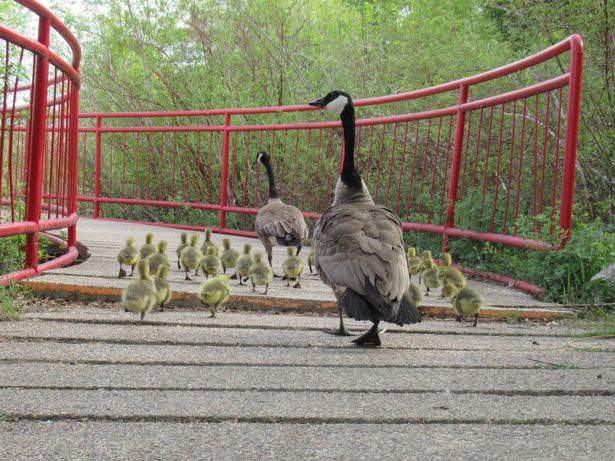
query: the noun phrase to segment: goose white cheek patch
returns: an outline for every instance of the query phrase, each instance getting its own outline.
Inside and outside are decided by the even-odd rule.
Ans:
[[[327,109],[336,112],[338,115],[341,114],[348,102],[348,98],[342,95],[340,95],[334,100],[328,103],[326,106]]]

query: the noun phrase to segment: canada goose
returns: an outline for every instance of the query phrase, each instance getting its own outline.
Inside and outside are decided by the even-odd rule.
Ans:
[[[310,272],[311,273],[313,273],[312,266],[315,266],[315,252],[314,248],[312,248],[309,253],[308,256],[308,264]]]
[[[154,236],[151,232],[146,234],[146,239],[145,237],[146,242],[145,244],[141,246],[139,250],[141,259],[145,259],[156,252],[157,250],[156,246],[152,244],[154,237]]]
[[[178,269],[181,269],[180,261],[183,250],[189,246],[188,242],[187,244],[187,234],[186,232],[182,232],[180,236],[181,240],[181,244],[177,247],[176,252],[178,258],[177,263]]]
[[[284,204],[278,195],[274,176],[270,158],[267,152],[262,151],[257,154],[256,162],[261,162],[264,166],[267,173],[269,185],[269,196],[268,203],[260,209],[256,217],[255,226],[256,233],[265,248],[268,258],[269,264],[272,268],[272,252],[273,246],[279,245],[284,246],[293,246],[297,247],[297,254],[301,252],[302,241],[308,237],[308,230],[303,215],[299,209],[291,205]]]
[[[217,257],[215,253],[215,249],[212,245],[207,248],[207,253],[203,257],[201,261],[201,269],[208,279],[210,275],[215,276],[218,272],[221,266],[220,258]]]
[[[188,275],[189,270],[195,270],[195,276],[198,275],[198,270],[203,256],[201,252],[197,246],[198,240],[198,235],[194,234],[191,237],[191,241],[189,246],[182,251],[180,259],[183,266],[185,270],[185,280],[192,280]]]
[[[168,265],[168,259],[166,255],[167,241],[161,240],[158,244],[158,251],[147,258],[147,262],[150,268],[150,273],[156,274],[161,265]]]
[[[442,255],[441,264],[438,275],[442,285],[448,284],[452,284],[458,289],[463,288],[466,284],[465,278],[460,271],[452,267],[452,256],[448,253],[443,253]]]
[[[272,282],[273,278],[273,272],[271,268],[268,264],[263,261],[263,255],[259,252],[255,252],[254,257],[254,265],[250,273],[250,277],[253,289],[252,291],[256,291],[255,288],[258,285],[262,285],[266,286],[264,294],[266,295],[268,291],[268,285]]]
[[[407,250],[407,260],[410,276],[420,274],[422,266],[422,259],[416,256],[416,249],[410,246]],[[420,284],[420,279],[419,282]]]
[[[201,286],[199,290],[199,298],[203,304],[207,305],[210,311],[210,317],[214,318],[217,308],[228,300],[230,295],[230,291],[228,285],[230,278],[227,276],[222,274],[205,281]]]
[[[314,236],[316,269],[322,281],[333,289],[340,309],[340,326],[335,334],[349,335],[343,324],[343,309],[351,317],[357,320],[370,320],[373,324],[369,331],[353,341],[358,345],[377,346],[381,344],[377,328],[381,320],[401,324],[420,322],[420,313],[404,296],[410,283],[404,248],[400,221],[393,211],[386,207],[375,205],[367,188],[356,169],[354,161],[355,133],[355,114],[351,96],[344,92],[334,91],[309,105],[330,109],[340,115],[343,128],[344,150],[342,170],[336,186],[333,204],[323,213],[316,225]]]
[[[296,279],[296,284],[292,286],[295,288],[301,288],[300,281],[300,277],[303,273],[304,269],[304,265],[303,261],[300,257],[296,255],[297,251],[297,248],[293,246],[289,246],[287,249],[288,256],[282,264],[282,268],[286,276],[287,280],[287,286],[290,286],[290,279]]]
[[[421,274],[426,290],[425,296],[429,296],[429,290],[438,288],[442,285],[438,276],[438,269],[431,259],[425,259],[423,262],[423,266],[424,268]]]
[[[163,264],[160,267],[156,276],[153,277],[154,282],[156,290],[156,304],[158,304],[160,308],[160,311],[164,311],[164,307],[168,304],[171,299],[172,291],[171,287],[167,279],[169,271],[169,266]]]
[[[249,279],[250,273],[254,265],[254,260],[251,254],[251,244],[244,244],[244,254],[238,258],[235,268],[239,281],[239,285],[244,285],[243,281],[247,281]]]
[[[456,318],[459,323],[462,316],[469,316],[474,315],[474,319],[473,326],[476,327],[479,313],[483,303],[483,300],[479,292],[472,288],[468,287],[465,287],[461,289],[452,297],[451,302],[457,315]]]
[[[203,255],[207,255],[207,248],[211,246],[215,249],[214,254],[216,257],[218,254],[218,247],[211,241],[211,237],[212,233],[211,229],[206,229],[205,234],[205,240],[202,246],[201,247],[201,251]]]
[[[224,250],[221,256],[221,262],[224,275],[227,268],[235,268],[237,261],[239,257],[239,253],[235,250],[231,248],[230,243],[230,239],[227,238],[223,239],[223,244]]]
[[[140,255],[138,250],[136,247],[136,242],[134,238],[131,237],[126,240],[126,246],[121,250],[117,256],[117,259],[120,265],[120,269],[119,271],[118,278],[122,278],[126,276],[126,271],[122,268],[123,264],[131,266],[131,272],[129,276],[133,275],[135,266],[137,265],[140,259]]]
[[[122,293],[122,302],[126,311],[141,312],[141,321],[143,321],[146,313],[150,312],[153,307],[156,303],[156,292],[154,282],[150,275],[150,270],[146,260],[141,260],[138,264],[138,270],[140,275],[139,279],[128,284]]]

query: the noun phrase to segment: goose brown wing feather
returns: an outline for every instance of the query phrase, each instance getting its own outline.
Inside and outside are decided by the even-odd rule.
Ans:
[[[402,236],[401,223],[395,214],[388,208],[371,204],[350,204],[331,207],[323,213],[316,227],[315,233],[316,249],[316,266],[324,282],[335,289],[349,288],[369,298],[376,307],[400,300],[409,285],[409,279]]]
[[[302,214],[300,210],[293,206],[278,202],[279,203],[268,204],[260,210],[256,218],[256,231],[259,237],[278,237],[283,239],[288,233],[295,239],[302,240],[308,237],[308,231]]]

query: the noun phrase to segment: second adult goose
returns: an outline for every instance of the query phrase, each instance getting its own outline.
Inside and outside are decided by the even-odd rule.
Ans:
[[[369,320],[374,324],[368,332],[353,341],[358,345],[377,346],[381,344],[378,327],[381,320],[400,325],[419,322],[421,317],[419,312],[404,295],[410,283],[400,221],[392,210],[375,204],[354,163],[355,129],[355,113],[351,95],[340,91],[334,91],[309,105],[330,109],[340,115],[343,128],[344,152],[341,174],[336,185],[333,204],[324,212],[316,225],[314,236],[316,269],[323,282],[333,289],[340,309],[340,326],[336,334],[344,335],[348,334],[343,324],[342,309],[355,320]]]
[[[272,251],[273,247],[278,245],[285,246],[293,246],[297,247],[297,255],[300,252],[303,240],[308,237],[308,230],[303,215],[299,209],[291,205],[283,203],[279,197],[277,191],[272,167],[270,158],[267,152],[262,151],[257,154],[256,162],[261,162],[264,166],[267,173],[269,185],[269,199],[267,204],[260,209],[257,215],[255,225],[255,231],[260,240],[265,248],[268,257],[269,265],[272,266]]]

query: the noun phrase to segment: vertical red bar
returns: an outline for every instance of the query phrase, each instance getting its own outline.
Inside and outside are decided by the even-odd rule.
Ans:
[[[201,134],[200,130],[197,134],[197,171],[195,183],[196,190],[196,194],[195,201],[199,202],[202,200],[201,195],[201,190],[200,186],[201,182],[200,178],[201,178]]]
[[[550,98],[550,90],[546,94],[545,124],[544,132],[544,136],[542,158],[542,167],[541,188],[539,206],[539,214],[542,215],[544,204],[545,174],[546,170],[546,165],[547,149],[549,142],[549,136],[548,138],[549,130],[549,120]],[[538,229],[540,233],[542,229],[542,225],[539,221]]]
[[[183,202],[187,202],[187,191],[188,169],[188,142],[189,144],[188,136],[188,132],[185,132],[184,143],[185,141],[184,152],[184,157],[183,180],[183,193],[182,198]]]
[[[397,139],[397,128],[399,124],[395,123],[393,133],[393,144],[391,150],[391,154],[389,164],[388,180],[386,193],[385,194],[385,203],[387,207],[388,205],[390,188],[391,186],[391,179],[393,175],[393,164],[395,156],[396,143]]]
[[[291,191],[289,203],[292,205],[294,201],[295,185],[295,177],[297,176],[296,172],[297,164],[297,158],[299,142],[299,129],[296,132],[296,139],[292,165],[293,167],[293,172],[291,182]]]
[[[2,186],[4,171],[3,167],[4,155],[5,126],[7,110],[8,92],[8,82],[9,66],[10,52],[9,43],[7,40],[6,45],[4,72],[3,99],[2,106],[2,113],[0,129],[0,198],[3,196],[2,191]],[[14,93],[17,93],[16,86]],[[11,173],[9,169],[9,176]]]
[[[472,118],[473,112],[470,112],[468,119],[468,127],[466,136],[465,147],[465,154],[463,155],[464,159],[463,164],[463,173],[461,176],[461,190],[459,195],[458,202],[462,202],[463,200],[465,189],[465,182],[467,167],[467,163],[469,147],[469,141],[471,132],[472,124]]]
[[[448,198],[446,216],[445,229],[454,227],[455,209],[455,205],[457,200],[458,184],[459,175],[463,142],[463,137],[465,125],[465,114],[459,106],[457,112],[456,130],[455,133],[451,173],[451,180],[449,184]],[[459,90],[458,106],[468,101],[468,85],[461,84]],[[442,252],[447,252],[449,248],[448,239],[445,235],[442,241]]]
[[[538,93],[535,97],[534,122],[534,151],[533,174],[533,223],[532,230],[535,231],[536,229],[537,205],[537,182],[538,160],[538,119],[539,109],[538,105],[539,101],[539,96]]]
[[[522,130],[520,143],[519,160],[518,167],[517,190],[516,202],[515,215],[515,222],[514,226],[513,235],[517,236],[518,220],[520,202],[521,180],[522,171],[523,163],[523,158],[525,138],[525,125],[527,109],[527,97],[524,100],[523,114],[522,121]]]
[[[122,153],[123,154],[122,161],[122,175],[121,196],[125,198],[125,193],[126,171],[126,160],[127,134],[128,133],[124,132],[123,146]]]
[[[494,107],[492,105],[490,109],[489,124],[487,139],[487,147],[486,151],[484,171],[483,176],[483,182],[481,204],[481,210],[480,221],[482,225],[482,219],[484,215],[484,205],[488,180],[488,169],[490,153],[491,142],[491,138],[493,122]]]
[[[334,129],[330,129],[331,134],[329,142],[329,152],[327,172],[326,192],[326,196],[325,200],[326,200],[325,206],[329,206],[329,195],[331,187],[332,167],[333,144],[334,136]],[[317,211],[314,207],[313,211]],[[318,194],[313,194],[316,195]]]
[[[36,56],[35,85],[33,89],[32,112],[31,118],[32,122],[32,137],[29,147],[30,164],[28,182],[28,188],[26,202],[26,220],[38,223],[40,219],[41,201],[41,180],[44,140],[46,129],[46,112],[48,77],[48,53]],[[26,236],[26,267],[37,269],[38,263],[38,230]],[[50,19],[41,17],[39,20],[38,41],[49,50]]]
[[[395,211],[397,215],[399,212],[399,201],[401,190],[402,179],[404,170],[405,158],[407,150],[407,137],[409,125],[409,122],[406,122],[405,125],[403,139],[404,139],[403,144],[401,160],[401,163],[398,180],[398,189],[396,197]]]
[[[112,185],[113,177],[113,152],[114,136],[114,132],[111,132],[110,141],[110,153],[109,166],[110,164],[109,171],[109,197],[113,197],[113,189]]]
[[[101,182],[102,146],[102,134],[101,130],[102,126],[102,119],[99,115],[96,118],[96,138],[95,161],[95,181],[94,214],[94,218],[100,218],[100,206]]]
[[[231,114],[226,112],[225,117],[223,139],[222,164],[221,185],[221,199],[220,206],[221,204],[220,217],[220,229],[226,229],[226,213],[224,209],[227,205],[228,170],[229,153],[230,133],[228,129],[231,123]]]
[[[441,136],[442,118],[440,116],[438,125],[437,140],[435,150],[434,160],[432,164],[432,173],[430,191],[430,202],[429,204],[427,222],[431,224],[431,217],[433,206],[433,201],[435,181],[435,176],[439,154],[440,140]]]
[[[87,165],[87,133],[83,133],[83,161],[81,187],[81,191],[82,195],[86,195],[86,171],[88,170]]]
[[[162,195],[163,189],[163,162],[165,155],[165,134],[163,131],[161,134],[161,146],[162,146],[160,158],[159,163],[159,200],[162,200],[163,194]]]
[[[322,148],[323,129],[321,128],[319,131],[318,150],[316,168],[314,178],[314,187],[318,187],[319,181],[319,175],[320,163]],[[317,194],[313,194],[312,199],[312,209],[315,209],[316,207]],[[328,187],[326,193],[328,198]],[[331,137],[331,143],[332,141],[332,136]],[[330,131],[333,133],[333,130]]]
[[[247,138],[245,142],[245,162],[244,169],[245,167],[244,175],[243,198],[243,207],[245,208],[247,204],[248,180],[248,175],[250,174],[249,161],[250,145],[251,133],[249,130],[248,132],[244,132],[244,136]],[[293,177],[293,185],[294,183],[294,175]]]
[[[445,208],[444,204],[444,200],[446,193],[446,187],[448,179],[448,169],[450,154],[451,143],[452,133],[452,122],[453,116],[450,114],[449,119],[448,134],[446,156],[445,161],[444,172],[444,176],[442,184],[440,207],[439,224],[441,225],[443,222],[443,216]]]
[[[175,187],[176,171],[177,149],[177,133],[175,130],[173,133],[174,137],[173,146],[173,151],[172,172],[171,176],[172,180],[171,195],[171,200],[175,202]]]
[[[139,154],[140,134],[138,131],[136,134],[136,139],[135,162],[135,190],[134,192],[135,198],[140,198],[139,189]]]
[[[560,145],[561,124],[562,112],[562,102],[563,90],[561,87],[559,90],[558,119],[558,123],[557,127],[555,143],[556,147],[556,152],[553,171],[554,171],[554,176],[552,197],[552,201],[551,214],[549,236],[551,237],[553,233],[555,209],[556,207],[556,201],[557,187],[559,167]]]
[[[384,149],[385,135],[387,125],[383,124],[382,126],[381,143],[378,162],[377,169],[376,185],[375,189],[374,198],[375,203],[379,202],[378,196],[380,181],[381,168]]]
[[[413,186],[413,180],[415,169],[416,157],[418,146],[418,142],[419,128],[420,120],[416,120],[416,128],[414,145],[413,156],[411,167],[409,183],[408,190],[407,199],[406,214],[407,218],[411,205],[412,194]]]
[[[483,112],[484,107],[481,107],[480,112],[478,129],[477,140],[475,155],[473,175],[472,181],[472,185],[476,185],[476,181],[478,168],[479,158],[479,154],[481,135],[482,128]]]
[[[151,199],[151,155],[152,151],[151,138],[152,133],[148,133],[148,135],[147,142],[148,146],[147,173],[147,199]]]
[[[491,220],[490,231],[493,231],[495,223],[495,219],[497,203],[498,196],[500,184],[500,171],[502,151],[502,145],[503,137],[502,139],[504,121],[505,107],[505,102],[502,106],[499,134],[498,153],[498,157],[496,170],[495,191],[493,203],[493,207]]]
[[[78,145],[79,123],[79,85],[73,82],[73,88],[71,92],[70,107],[69,147],[70,151],[71,165],[70,177],[72,178],[71,189],[71,196],[69,202],[68,216],[77,213],[78,167]],[[68,243],[69,247],[75,247],[77,240],[77,226],[76,223],[68,227]],[[80,72],[77,67],[77,72]]]
[[[575,181],[575,174],[579,119],[583,60],[583,42],[581,37],[575,34],[571,38],[571,70],[569,88],[565,145],[564,156],[564,165],[562,181],[562,188],[560,210],[560,228],[561,234],[560,241],[562,246],[566,244],[570,238]]]
[[[511,186],[513,162],[514,157],[515,141],[516,115],[516,100],[514,100],[513,103],[512,134],[511,137],[511,146],[509,160],[509,173],[507,183],[507,193],[503,223],[502,229],[502,233],[506,235],[506,227],[508,215],[511,192]]]
[[[419,201],[418,206],[417,213],[421,214],[422,200],[422,196],[424,188],[424,183],[426,171],[426,164],[428,156],[429,150],[430,130],[431,132],[432,119],[430,118],[428,122],[427,136],[426,136],[424,157],[421,168],[421,182],[419,196]]]
[[[374,125],[370,125],[370,140],[368,156],[366,169],[365,178],[365,183],[368,187],[369,189],[369,177],[371,160],[373,148],[373,141]]]
[[[308,129],[307,138],[307,151],[305,157],[305,163],[303,177],[303,186],[302,195],[301,210],[303,211],[305,208],[305,203],[306,185],[308,180],[307,175],[308,168],[310,147],[311,135],[311,131],[312,130]]]

